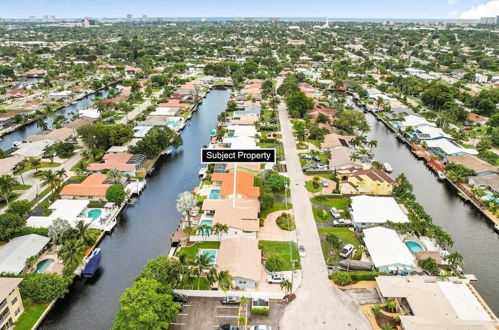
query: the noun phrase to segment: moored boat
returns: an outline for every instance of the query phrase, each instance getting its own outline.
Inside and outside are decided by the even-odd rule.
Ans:
[[[81,276],[89,278],[94,276],[100,264],[102,256],[99,249],[99,253],[96,254],[91,257],[85,267],[81,273]]]
[[[383,170],[388,173],[394,172],[393,171],[393,169],[389,163],[385,162],[384,164],[383,162]]]
[[[438,173],[437,171],[437,176],[439,181],[443,181],[447,178],[446,177],[444,173],[444,172],[439,171]]]

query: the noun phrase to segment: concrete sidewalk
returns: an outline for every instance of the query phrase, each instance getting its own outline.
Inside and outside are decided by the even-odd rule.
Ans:
[[[307,255],[301,259],[303,279],[296,293],[297,297],[285,310],[280,322],[280,329],[366,329],[371,329],[368,321],[351,298],[340,290],[333,288],[328,278],[327,269],[323,256],[319,237],[313,215],[308,193],[305,187],[305,182],[298,155],[286,107],[282,102],[279,106],[279,116],[283,138],[283,144],[290,183],[291,197],[297,229],[298,244],[304,245]]]

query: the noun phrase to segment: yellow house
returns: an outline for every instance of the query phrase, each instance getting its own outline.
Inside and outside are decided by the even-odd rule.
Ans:
[[[11,329],[24,310],[23,304],[18,286],[22,279],[23,278],[0,278],[0,330],[6,330]]]
[[[337,175],[340,179],[340,190],[342,194],[347,194],[354,195],[358,194],[379,195],[391,195],[393,179],[381,170],[377,169],[366,169],[368,170],[350,168],[350,169],[337,170]]]

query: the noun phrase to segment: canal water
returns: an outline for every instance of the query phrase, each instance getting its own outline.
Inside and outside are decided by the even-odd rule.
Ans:
[[[0,148],[5,151],[11,148],[14,142],[21,141],[25,139],[29,136],[39,134],[42,130],[38,127],[37,127],[35,121],[3,136],[0,142]],[[108,96],[109,92],[109,88],[105,88],[78,100],[75,104],[71,104],[60,109],[55,113],[58,115],[63,115],[68,119],[72,114],[89,107],[94,103],[93,99],[97,97],[104,98]],[[49,128],[51,126],[52,120],[51,118],[48,118],[44,121],[49,124]]]
[[[450,234],[455,242],[453,249],[463,254],[465,263],[464,272],[476,275],[478,281],[472,283],[480,294],[495,313],[499,314],[499,259],[497,255],[499,248],[499,236],[493,230],[492,224],[478,211],[473,206],[463,202],[448,184],[439,182],[436,177],[425,165],[423,161],[418,161],[412,154],[407,146],[399,142],[394,135],[382,122],[378,122],[372,114],[367,114],[367,119],[371,127],[370,138],[378,141],[378,145],[375,151],[375,159],[381,162],[388,162],[394,170],[391,176],[395,177],[402,173],[405,174],[414,187],[416,198],[433,218],[433,222],[440,226]]]
[[[147,187],[135,205],[126,209],[113,233],[104,238],[100,246],[103,255],[100,272],[92,279],[75,281],[64,299],[59,300],[42,325],[41,329],[108,329],[112,327],[115,314],[119,307],[119,298],[123,291],[132,284],[132,279],[137,276],[149,259],[168,253],[171,235],[175,232],[179,221],[179,214],[176,210],[176,198],[179,193],[192,190],[199,182],[198,174],[200,166],[200,148],[209,143],[209,133],[216,126],[217,115],[225,109],[230,95],[230,90],[212,90],[191,118],[192,125],[186,127],[182,134],[184,143],[182,147],[169,157],[161,160],[156,165],[156,169],[152,176],[147,178]]]

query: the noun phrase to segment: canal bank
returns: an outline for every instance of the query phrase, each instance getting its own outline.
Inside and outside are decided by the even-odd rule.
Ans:
[[[56,110],[55,114],[65,116],[66,118],[71,114],[92,106],[94,102],[92,101],[97,97],[104,98],[108,96],[110,88],[116,85],[119,82],[116,82],[95,92],[87,95],[77,100],[75,104],[69,104]],[[31,122],[3,135],[0,144],[0,148],[5,151],[11,148],[14,142],[21,141],[25,139],[29,136],[41,133],[42,131],[36,124],[36,122]],[[46,117],[45,122],[51,125],[51,119]]]
[[[374,157],[377,161],[390,163],[394,170],[391,176],[395,177],[402,173],[405,174],[414,187],[414,193],[427,212],[433,217],[433,222],[449,233],[455,242],[452,251],[456,250],[463,254],[465,263],[464,272],[476,275],[478,281],[473,284],[485,301],[495,313],[499,315],[499,278],[496,273],[499,268],[499,259],[495,256],[499,248],[499,236],[494,233],[492,224],[480,212],[470,205],[463,202],[450,185],[438,181],[436,176],[427,168],[423,161],[418,161],[407,146],[397,140],[396,135],[392,132],[381,122],[376,120],[373,114],[365,115],[371,127],[369,138],[379,141],[374,153]]]
[[[206,97],[192,117],[191,124],[185,128],[182,134],[184,145],[167,158],[161,158],[155,165],[156,171],[147,179],[148,186],[134,206],[125,210],[118,225],[111,236],[105,238],[99,246],[102,250],[103,258],[100,270],[93,279],[77,280],[70,286],[70,291],[64,299],[59,300],[40,327],[42,329],[107,329],[112,327],[115,313],[119,307],[119,298],[122,292],[132,284],[132,279],[141,271],[148,260],[159,255],[168,255],[171,236],[177,228],[179,216],[175,204],[177,196],[180,192],[189,191],[199,183],[198,173],[200,165],[200,148],[209,142],[209,133],[216,123],[217,115],[225,109],[231,90],[212,90]]]

